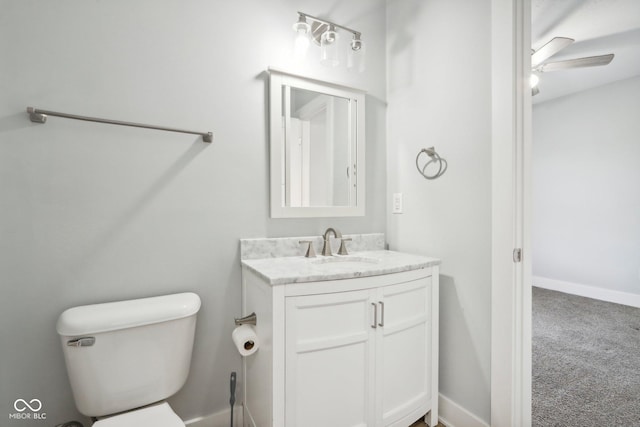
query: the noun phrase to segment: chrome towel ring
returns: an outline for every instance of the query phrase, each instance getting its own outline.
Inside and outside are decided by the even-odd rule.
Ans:
[[[446,172],[448,165],[446,160],[440,157],[433,147],[428,148],[424,148],[417,154],[416,159],[416,167],[418,171],[425,179],[432,180],[440,177]],[[423,153],[429,156],[430,158],[421,168],[419,162],[420,157]],[[432,164],[437,164],[438,168],[436,172],[432,174],[427,173],[427,168]]]

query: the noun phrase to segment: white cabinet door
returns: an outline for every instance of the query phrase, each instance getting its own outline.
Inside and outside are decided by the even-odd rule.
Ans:
[[[378,422],[376,426],[382,427],[398,425],[408,425],[405,418],[412,413],[423,414],[424,403],[430,401],[431,363],[431,278],[425,278],[404,283],[379,288],[376,302],[379,307],[378,334],[376,338],[376,348],[377,416]]]
[[[287,427],[369,427],[375,425],[374,375],[375,331],[373,321],[376,305],[371,297],[377,291],[366,290],[304,296],[286,297],[285,338],[286,342],[285,359],[286,384],[285,391],[285,415]]]

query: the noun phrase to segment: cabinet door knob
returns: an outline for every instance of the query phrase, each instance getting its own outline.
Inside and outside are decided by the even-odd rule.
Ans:
[[[376,327],[377,329],[377,307],[376,303],[374,303],[372,302],[371,304],[373,308],[374,314],[373,324],[371,324],[371,327],[375,329]]]
[[[384,325],[384,302],[380,301],[379,302],[379,303],[381,311],[381,319],[379,323],[378,322],[378,326],[383,327]]]

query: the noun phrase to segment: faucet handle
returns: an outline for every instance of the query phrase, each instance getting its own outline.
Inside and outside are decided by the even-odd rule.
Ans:
[[[305,257],[309,258],[312,257],[316,257],[316,254],[313,245],[313,241],[309,240],[302,240],[304,241],[299,241],[300,244],[308,244],[308,247],[306,252]]]
[[[352,238],[341,238],[341,242],[340,247],[338,253],[340,255],[348,255],[348,252],[345,245],[345,241],[352,241]]]

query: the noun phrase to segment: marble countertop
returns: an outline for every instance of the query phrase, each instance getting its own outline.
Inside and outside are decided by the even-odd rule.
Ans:
[[[430,267],[441,264],[439,259],[385,250],[358,251],[346,256],[335,255],[330,257],[320,256],[313,258],[307,258],[300,256],[277,257],[253,259],[242,259],[242,265],[254,272],[272,285],[344,279],[382,275]]]
[[[241,260],[254,259],[289,257],[293,257],[306,254],[306,245],[299,242],[302,241],[311,241],[316,253],[320,253],[323,246],[323,240],[322,236],[304,236],[302,237],[258,238],[240,239],[240,255]],[[381,250],[385,249],[385,241],[384,234],[380,233],[371,233],[367,234],[346,234],[342,237],[351,239],[347,245],[348,252],[356,252],[376,250]],[[339,251],[340,240],[332,237],[330,238],[331,252],[335,254]]]

